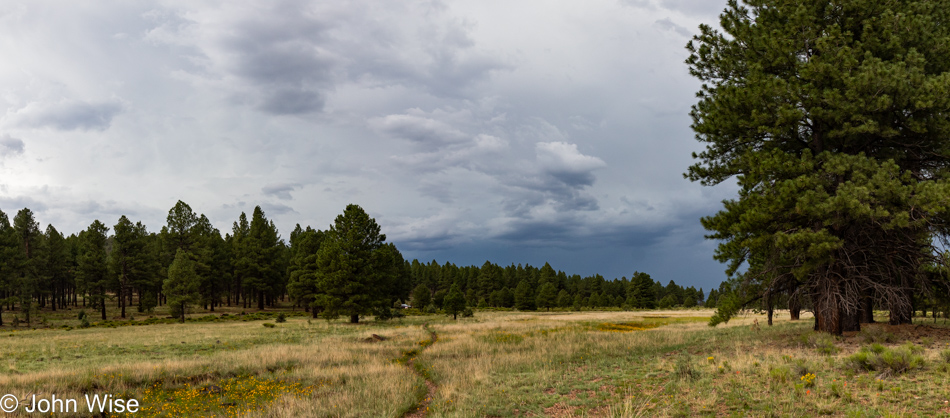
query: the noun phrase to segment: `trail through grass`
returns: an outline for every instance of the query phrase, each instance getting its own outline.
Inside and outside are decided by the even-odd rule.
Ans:
[[[456,320],[443,316],[408,317],[401,320],[355,324],[292,317],[282,324],[269,318],[75,329],[61,328],[0,333],[0,388],[23,399],[31,394],[77,399],[90,392],[139,399],[143,409],[134,416],[347,417],[634,416],[944,416],[950,414],[950,329],[930,322],[897,328],[875,323],[860,333],[837,337],[811,332],[811,320],[792,322],[780,318],[773,327],[751,327],[756,316],[742,317],[716,329],[705,326],[710,311],[693,310],[678,312],[478,312],[475,317]]]

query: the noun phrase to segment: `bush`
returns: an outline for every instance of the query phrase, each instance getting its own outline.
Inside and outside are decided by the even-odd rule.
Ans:
[[[778,366],[769,370],[769,374],[772,379],[776,381],[784,383],[788,381],[792,372],[788,366]]]
[[[950,349],[945,349],[947,350],[942,350],[940,353],[940,357],[944,362],[949,363],[950,363]]]
[[[262,325],[265,327],[269,328],[273,328],[277,326],[276,325],[272,323],[263,323]]]
[[[282,311],[280,314],[279,312],[275,320],[276,323],[282,323],[286,322],[286,316]]]
[[[474,316],[474,312],[473,311],[470,307],[466,307],[462,312],[462,316],[465,317],[472,317]]]
[[[830,334],[818,332],[811,333],[805,334],[800,337],[801,343],[806,346],[814,348],[821,354],[830,355],[837,353],[839,350],[835,344],[835,337]]]
[[[80,310],[77,318],[79,320],[81,320],[87,317],[85,310]]]
[[[858,352],[846,359],[852,368],[861,371],[877,371],[884,375],[899,374],[923,367],[924,361],[920,354],[924,348],[908,343],[902,346],[890,349],[878,344],[862,347]]]
[[[91,327],[91,325],[88,319],[88,316],[84,316],[86,315],[82,316],[80,327],[83,328],[87,328]]]
[[[684,354],[678,357],[674,365],[674,374],[681,379],[686,380],[695,380],[701,377],[701,371],[696,367],[694,365],[689,355]]]
[[[878,327],[866,327],[857,334],[858,339],[865,344],[874,343],[891,343],[895,341],[895,337],[894,334],[887,332],[882,328]]]

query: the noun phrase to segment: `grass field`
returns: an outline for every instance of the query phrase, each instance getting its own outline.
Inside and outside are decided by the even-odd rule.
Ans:
[[[475,317],[455,321],[445,316],[415,316],[393,321],[350,324],[291,316],[279,324],[271,316],[230,314],[187,322],[124,326],[127,321],[112,321],[85,328],[65,313],[45,319],[49,328],[30,330],[3,328],[0,341],[0,395],[11,393],[24,401],[33,396],[82,399],[85,393],[138,399],[142,410],[129,416],[365,417],[388,416],[600,416],[623,417],[648,416],[943,416],[950,413],[950,329],[926,320],[911,326],[870,325],[861,333],[838,338],[812,332],[810,317],[794,323],[779,319],[774,327],[765,327],[763,317],[749,315],[714,329],[705,324],[712,310],[660,312],[477,312]],[[163,321],[138,317],[138,323]],[[21,409],[15,416],[32,416]]]

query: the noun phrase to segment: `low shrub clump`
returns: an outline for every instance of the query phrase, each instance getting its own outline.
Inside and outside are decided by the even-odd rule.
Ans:
[[[677,377],[684,380],[692,380],[699,379],[701,375],[700,370],[694,365],[692,360],[689,355],[685,354],[679,356],[674,364],[674,372]]]
[[[856,353],[846,359],[853,369],[859,370],[880,372],[884,376],[903,373],[924,367],[924,359],[920,354],[924,349],[911,343],[893,348],[888,348],[880,344],[875,343],[868,346],[863,347]]]
[[[878,327],[864,327],[857,335],[858,339],[865,344],[876,343],[893,343],[895,340],[895,335]]]
[[[829,355],[836,354],[839,350],[835,343],[835,337],[826,333],[809,333],[801,336],[800,341],[803,345],[814,348],[821,354]]]

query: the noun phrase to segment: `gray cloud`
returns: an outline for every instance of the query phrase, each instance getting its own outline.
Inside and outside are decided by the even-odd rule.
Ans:
[[[256,3],[222,12],[217,6],[178,11],[172,16],[155,12],[159,24],[147,33],[152,42],[177,45],[200,66],[186,70],[203,83],[225,88],[242,101],[249,101],[265,113],[276,115],[299,115],[323,111],[328,97],[339,85],[354,82],[381,86],[402,85],[420,87],[437,96],[456,96],[476,83],[485,81],[492,72],[512,68],[501,59],[475,49],[475,42],[468,33],[475,28],[471,22],[444,15],[446,8],[423,3],[406,10],[404,5],[384,5],[374,2],[355,2],[346,6],[305,1],[287,1],[272,3]],[[427,17],[411,23],[399,15],[407,12]]]
[[[64,131],[75,130],[90,131],[88,130],[103,131],[109,128],[114,117],[123,111],[123,105],[119,102],[114,100],[97,102],[90,102],[74,100],[62,100],[54,103],[44,102],[35,102],[30,104],[14,113],[13,117],[18,127],[37,128],[45,127]]]
[[[267,185],[262,188],[262,192],[266,195],[273,196],[282,200],[292,200],[293,198],[290,193],[291,192],[300,187],[300,185],[295,183],[277,183]]]
[[[581,154],[577,149],[577,145],[564,142],[536,143],[537,158],[543,172],[572,187],[589,186],[595,181],[593,171],[605,167],[604,161],[596,157]]]
[[[699,84],[688,77],[682,33],[702,20],[715,24],[716,1],[662,0],[617,2],[586,2],[582,13],[571,3],[537,1],[513,8],[474,0],[406,2],[285,0],[278,2],[154,0],[82,7],[43,0],[13,0],[14,15],[1,16],[0,35],[19,41],[0,45],[0,54],[16,66],[0,66],[2,114],[0,128],[12,141],[0,142],[0,206],[34,208],[38,219],[68,233],[86,228],[94,218],[113,225],[119,214],[135,214],[153,230],[162,228],[168,209],[180,198],[226,232],[241,212],[260,204],[286,237],[296,223],[324,228],[350,203],[360,203],[408,257],[436,258],[441,262],[556,263],[558,268],[609,276],[656,270],[684,284],[708,271],[722,272],[697,226],[699,215],[714,213],[733,192],[711,192],[682,180],[691,152],[701,150],[690,131],[688,112]],[[670,269],[656,259],[679,264]]]
[[[259,205],[264,210],[266,215],[272,218],[276,216],[292,213],[299,213],[291,207],[280,203],[263,203]]]
[[[25,149],[25,145],[23,141],[5,134],[0,137],[0,158],[13,156],[23,154]]]
[[[626,0],[621,0],[621,3],[630,6],[650,10],[662,9],[679,12],[686,15],[708,17],[714,18],[726,8],[727,2],[723,0]]]
[[[655,21],[654,25],[664,30],[669,30],[677,33],[684,36],[690,36],[694,34],[684,27],[679,25],[675,23],[668,17],[666,18]]]
[[[34,213],[46,211],[49,206],[42,201],[33,198],[29,196],[24,196],[0,196],[0,210],[4,210],[11,220],[20,209],[27,208],[31,209]]]

